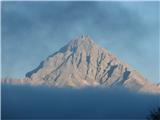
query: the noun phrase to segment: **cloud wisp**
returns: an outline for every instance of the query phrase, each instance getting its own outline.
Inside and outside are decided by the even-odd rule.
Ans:
[[[132,66],[139,71],[145,76],[155,82],[158,82],[158,71],[159,55],[158,51],[159,47],[158,32],[158,6],[157,2],[51,2],[2,2],[2,76],[6,76],[23,77],[25,73],[36,67],[41,61],[64,45],[75,37],[84,34],[88,34],[99,44],[107,48],[112,52],[118,56],[121,60],[127,63]],[[30,58],[29,62],[27,58]]]

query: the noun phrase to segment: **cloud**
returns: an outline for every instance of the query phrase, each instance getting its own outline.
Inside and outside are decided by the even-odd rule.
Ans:
[[[105,88],[87,88],[83,89],[61,88],[50,88],[42,86],[38,87],[28,86],[20,86],[2,85],[2,118],[7,119],[36,119],[65,119],[103,119],[145,119],[149,115],[150,111],[160,105],[159,100],[159,96],[157,95],[136,93],[127,91],[126,89],[118,88],[107,89]]]
[[[68,42],[75,37],[85,33],[89,34],[97,43],[107,48],[125,62],[137,69],[143,74],[154,81],[158,81],[158,50],[159,46],[158,42],[158,7],[157,2],[2,2],[2,70],[2,75],[19,76],[23,76],[27,72],[34,68],[44,59],[49,55],[56,51]],[[29,62],[27,58],[30,58]]]

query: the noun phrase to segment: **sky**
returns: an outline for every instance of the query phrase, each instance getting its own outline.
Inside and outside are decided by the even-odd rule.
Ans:
[[[159,67],[160,69],[159,60],[159,13],[159,2],[108,2],[63,2],[50,2],[37,2],[33,1],[27,2],[22,1],[12,2],[4,2],[3,0],[2,4],[1,15],[2,19],[1,24],[1,33],[2,37],[1,41],[2,53],[1,55],[2,59],[2,77],[11,77],[20,78],[24,77],[27,72],[37,67],[40,63],[42,61],[65,45],[71,40],[83,34],[87,34],[98,44],[107,49],[121,60],[140,72],[143,75],[150,80],[154,82],[159,82]]]

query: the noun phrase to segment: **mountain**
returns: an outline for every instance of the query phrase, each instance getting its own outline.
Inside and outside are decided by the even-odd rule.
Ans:
[[[160,92],[160,86],[152,83],[145,78],[137,71],[132,69],[127,65],[123,63],[119,60],[112,54],[106,49],[101,47],[94,42],[89,36],[85,36],[83,35],[73,40],[63,47],[61,49],[50,56],[45,60],[41,62],[39,66],[35,69],[31,71],[26,74],[26,78],[22,80],[24,83],[28,83],[34,85],[46,85],[56,87],[62,87],[67,86],[72,87],[79,88],[87,86],[100,86],[104,87],[121,86],[125,87],[131,90],[141,91],[146,92]]]

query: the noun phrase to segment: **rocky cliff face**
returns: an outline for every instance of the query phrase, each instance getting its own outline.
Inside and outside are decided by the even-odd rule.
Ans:
[[[141,91],[146,92],[160,93],[160,86],[155,84],[153,84],[146,79],[139,73],[137,71],[132,69],[127,65],[118,60],[115,56],[111,54],[108,50],[101,47],[92,41],[92,39],[88,36],[82,36],[72,41],[55,53],[47,58],[47,59],[41,62],[39,66],[35,69],[27,73],[25,78],[20,80],[16,79],[2,79],[3,84],[4,83],[21,84],[26,84],[24,83],[35,85],[46,85],[56,87],[62,87],[66,86],[78,88],[88,86],[97,86],[106,87],[119,86],[126,87],[131,90]]]
[[[106,87],[117,86],[123,86],[133,90],[143,91],[160,92],[160,87],[157,85],[152,84],[136,71],[131,69],[128,65],[125,64],[120,61],[106,49],[103,48],[98,45],[92,41],[92,39],[88,36],[82,36],[72,41],[68,44],[42,62],[40,64],[37,68],[31,71],[26,74],[27,79],[30,79],[30,83],[34,85],[39,85],[43,84],[51,86],[61,87],[66,86],[74,87],[95,86],[102,86]]]

